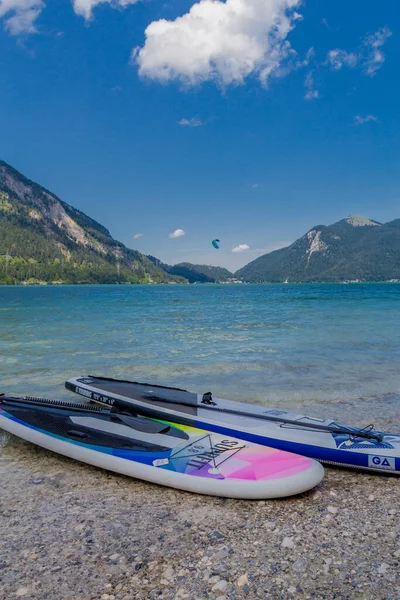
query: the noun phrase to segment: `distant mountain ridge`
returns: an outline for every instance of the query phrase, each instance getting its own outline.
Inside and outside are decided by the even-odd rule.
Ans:
[[[152,256],[147,256],[153,263],[172,275],[183,277],[189,281],[189,283],[225,283],[234,279],[234,275],[228,270],[222,267],[206,265],[199,265],[185,262],[174,265],[169,265],[162,262],[158,259]]]
[[[0,283],[32,283],[36,282],[75,283],[140,283],[163,282],[186,282],[181,278],[167,273],[152,263],[147,257],[115,240],[107,229],[82,212],[66,203],[45,188],[27,178],[5,162],[0,160]]]
[[[311,229],[303,236],[289,246],[261,256],[236,272],[236,276],[248,281],[279,282],[336,282],[345,280],[360,281],[381,281],[400,280],[400,219],[383,224],[359,215],[350,215],[349,217],[329,226],[319,225]]]

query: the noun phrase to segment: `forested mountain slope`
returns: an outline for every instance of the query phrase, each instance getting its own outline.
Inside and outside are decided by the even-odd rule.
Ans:
[[[0,161],[0,283],[41,282],[76,283],[134,283],[184,281],[183,279],[169,274],[155,265],[145,256],[134,250],[129,249],[113,238],[107,229],[77,209],[64,202],[40,185],[31,181],[5,162]]]

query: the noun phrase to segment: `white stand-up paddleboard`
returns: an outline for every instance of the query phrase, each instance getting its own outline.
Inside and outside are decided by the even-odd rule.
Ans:
[[[31,398],[9,398],[2,396],[0,400],[0,428],[25,440],[73,459],[118,473],[186,491],[223,497],[247,499],[261,499],[285,497],[304,492],[316,486],[324,477],[323,467],[316,461],[286,452],[184,425],[137,416],[131,409],[121,408],[105,409],[77,404]]]
[[[400,435],[396,435],[377,431],[371,426],[363,429],[342,424],[334,421],[311,417],[282,410],[232,401],[213,397],[210,392],[202,395],[183,390],[153,385],[88,376],[69,379],[66,383],[67,388],[97,403],[111,405],[116,401],[127,402],[143,415],[166,419],[202,428],[225,435],[230,435],[248,441],[307,456],[328,464],[372,471],[388,474],[400,475]]]

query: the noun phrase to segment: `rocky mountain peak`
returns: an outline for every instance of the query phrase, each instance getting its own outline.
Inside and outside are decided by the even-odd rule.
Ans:
[[[357,215],[353,214],[351,215],[350,216],[346,218],[346,222],[350,225],[354,227],[376,226],[381,226],[381,224],[377,222],[364,217],[360,215]]]

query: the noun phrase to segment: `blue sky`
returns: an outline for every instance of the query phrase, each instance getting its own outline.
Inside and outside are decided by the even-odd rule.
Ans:
[[[234,270],[267,251],[286,245],[319,223],[329,224],[354,212],[385,222],[400,216],[400,141],[399,104],[400,13],[397,0],[308,1],[286,0],[214,0],[127,1],[65,0],[0,0],[0,157],[105,225],[117,239],[132,247],[170,263],[185,261],[222,265]],[[213,238],[221,239],[221,250],[214,250],[210,244]],[[246,251],[231,252],[239,246],[250,246]],[[185,235],[168,237],[179,228]]]

